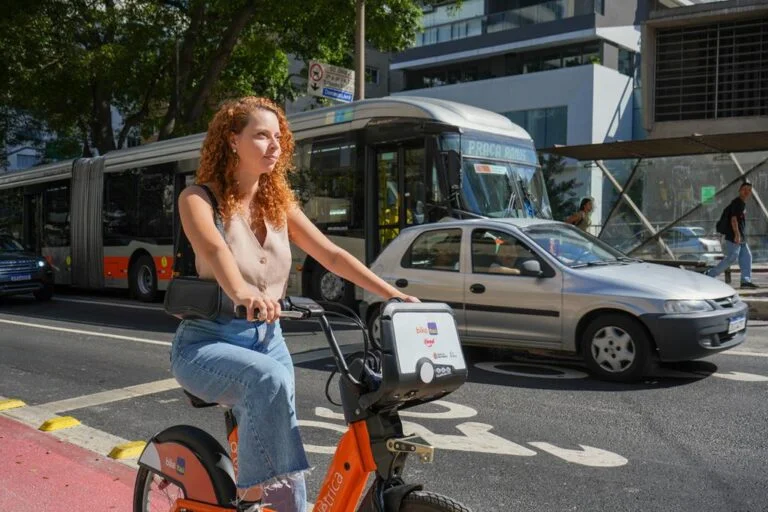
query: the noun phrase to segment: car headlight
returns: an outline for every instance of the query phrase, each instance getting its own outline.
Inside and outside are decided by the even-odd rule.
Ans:
[[[46,260],[42,259],[41,259],[37,261],[37,266],[40,268],[44,268],[47,264]]]
[[[704,300],[671,300],[665,302],[665,312],[672,314],[680,314],[713,311],[714,307],[708,302]]]

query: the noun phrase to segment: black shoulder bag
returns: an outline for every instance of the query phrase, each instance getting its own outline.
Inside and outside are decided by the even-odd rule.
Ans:
[[[232,319],[234,312],[234,304],[215,280],[200,279],[196,274],[194,262],[194,254],[180,221],[177,232],[173,273],[173,277],[170,282],[167,289],[164,302],[164,308],[166,313],[181,319],[203,319],[221,322],[226,322]],[[204,185],[199,185],[207,194],[213,209],[214,221],[219,232],[224,236],[223,223],[218,211],[218,202],[209,188]]]

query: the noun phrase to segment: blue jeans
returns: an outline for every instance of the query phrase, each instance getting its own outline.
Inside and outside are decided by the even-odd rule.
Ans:
[[[226,324],[203,320],[184,320],[179,326],[171,348],[171,371],[182,387],[199,398],[231,407],[237,420],[239,437],[237,487],[243,489],[263,484],[265,492],[264,501],[280,512],[306,512],[306,489],[303,473],[309,466],[300,435],[295,409],[295,385],[293,364],[278,322],[269,324],[263,322],[251,323],[244,320],[234,320]]]
[[[739,244],[734,243],[726,240],[726,253],[724,258],[717,266],[707,272],[710,277],[715,277],[723,272],[738,260],[741,276],[741,282],[751,282],[752,255],[748,245],[746,242]]]

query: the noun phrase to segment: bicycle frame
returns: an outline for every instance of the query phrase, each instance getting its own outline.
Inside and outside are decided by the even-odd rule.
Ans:
[[[369,474],[376,469],[366,422],[358,421],[350,424],[346,433],[341,437],[314,506],[316,512],[354,512],[365,488]],[[206,471],[202,466],[194,474],[189,471],[194,467],[185,466],[183,475],[172,478],[165,472],[159,474],[189,490],[196,499],[180,499],[175,502],[173,512],[217,512],[232,511],[233,507],[223,507],[198,500],[206,497],[208,502],[213,495],[213,490],[198,481],[194,485],[188,475],[198,476],[200,471]],[[189,457],[192,453],[186,447],[176,445],[166,447],[164,455],[171,460],[195,460]],[[228,435],[233,469],[237,471],[237,447],[238,443],[237,426]],[[266,507],[264,512],[276,512]]]
[[[327,338],[341,375],[340,388],[342,408],[348,428],[339,441],[314,505],[314,512],[342,512],[399,510],[403,497],[422,486],[405,484],[401,478],[408,453],[418,455],[423,461],[431,462],[434,449],[421,439],[404,436],[397,407],[371,407],[383,396],[387,397],[392,390],[383,386],[371,394],[356,376],[362,376],[368,368],[362,359],[356,359],[348,366],[326,317],[320,315],[319,322]],[[233,412],[230,408],[225,414],[229,454],[210,434],[196,427],[181,425],[171,427],[153,436],[139,459],[139,465],[183,489],[185,498],[176,500],[172,512],[219,512],[234,511],[237,494],[235,484],[238,466],[238,426]],[[438,386],[422,397],[414,397],[417,391],[408,391],[405,397],[413,397],[413,403],[428,402],[452,391]],[[377,476],[364,497],[364,492],[371,472]],[[210,406],[199,399],[190,395],[195,407]],[[263,512],[278,512],[265,507]]]

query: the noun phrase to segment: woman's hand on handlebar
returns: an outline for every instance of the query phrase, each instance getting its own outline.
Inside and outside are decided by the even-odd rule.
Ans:
[[[281,306],[278,301],[268,297],[262,296],[258,296],[251,294],[243,294],[243,296],[239,296],[235,298],[235,304],[244,306],[247,310],[247,321],[264,321],[271,323],[279,319],[281,311]]]
[[[406,302],[417,303],[422,302],[416,297],[412,296],[403,294],[403,295],[398,296],[396,297]]]

